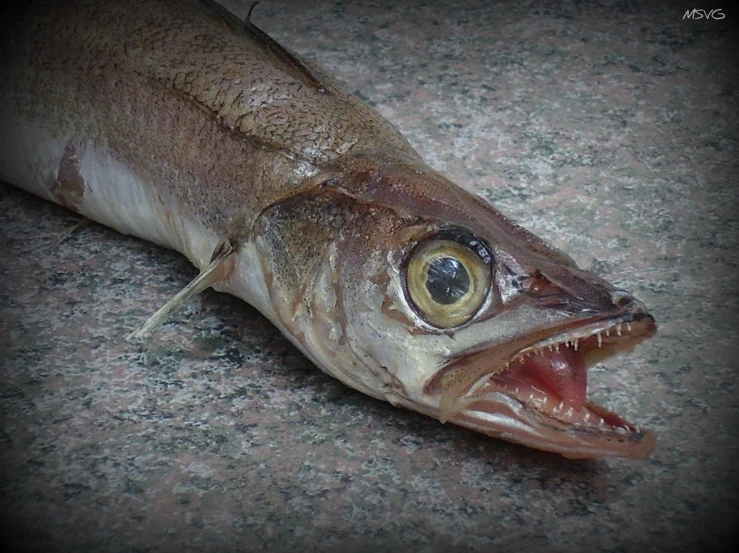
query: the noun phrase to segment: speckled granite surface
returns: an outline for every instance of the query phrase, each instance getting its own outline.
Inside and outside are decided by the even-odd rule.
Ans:
[[[146,345],[130,345],[122,337],[193,278],[194,269],[178,255],[92,224],[55,248],[54,240],[77,220],[71,213],[2,184],[0,188],[0,383],[3,540],[14,550],[143,552],[320,551],[499,551],[718,551],[736,537],[739,404],[737,400],[737,43],[731,32],[739,12],[724,8],[724,20],[684,21],[685,9],[717,7],[671,2],[404,2],[378,0],[363,2],[263,2],[253,20],[285,44],[320,61],[401,128],[431,164],[571,254],[582,265],[632,291],[649,305],[660,326],[660,334],[627,358],[614,360],[590,372],[593,397],[660,433],[656,454],[645,462],[577,462],[492,440],[359,395],[320,373],[253,309],[233,298],[210,292],[187,306]]]

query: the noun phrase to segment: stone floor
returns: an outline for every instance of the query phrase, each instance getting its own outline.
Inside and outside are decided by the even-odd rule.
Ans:
[[[2,535],[12,550],[130,552],[399,552],[718,551],[736,535],[739,444],[737,385],[737,42],[730,30],[738,12],[725,10],[726,19],[684,20],[684,11],[702,6],[680,2],[644,2],[332,1],[312,5],[294,0],[268,0],[255,9],[253,21],[284,44],[320,62],[399,127],[433,166],[572,255],[581,265],[632,291],[650,307],[661,332],[626,358],[611,360],[591,371],[591,396],[659,433],[657,450],[647,461],[573,461],[491,439],[365,397],[324,376],[255,311],[234,298],[209,292],[191,303],[145,345],[130,345],[123,337],[195,276],[194,268],[179,255],[92,224],[55,247],[54,240],[77,220],[72,213],[0,184],[0,371]],[[228,4],[244,14],[250,2]]]

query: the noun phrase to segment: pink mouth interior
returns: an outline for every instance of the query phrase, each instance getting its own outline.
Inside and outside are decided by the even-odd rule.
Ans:
[[[636,344],[655,333],[656,328],[651,317],[638,321],[620,322],[587,335],[581,329],[578,336],[545,345],[535,342],[527,346],[516,341],[504,347],[478,351],[460,357],[428,385],[432,389],[435,384],[440,387],[442,420],[450,420],[461,409],[484,412],[505,412],[507,403],[496,399],[496,394],[501,393],[518,401],[522,408],[516,414],[524,423],[536,425],[537,432],[560,432],[563,440],[574,433],[582,437],[599,437],[599,443],[633,444],[638,451],[629,455],[648,455],[654,445],[654,434],[640,430],[638,426],[627,421],[619,415],[587,400],[588,366],[614,354],[630,351]],[[546,445],[542,442],[535,446],[547,450],[558,442],[553,433]],[[491,373],[489,367],[504,364],[505,369]],[[512,361],[505,363],[506,356]]]
[[[486,385],[506,391],[526,404],[563,422],[613,428],[620,427],[633,432],[636,428],[617,414],[587,401],[587,368],[582,348],[578,351],[567,345],[561,344],[557,350],[542,349],[512,362],[503,372],[492,377]]]
[[[581,354],[568,347],[562,347],[557,351],[545,350],[532,354],[510,364],[507,370],[495,378],[497,384],[522,389],[531,388],[537,391],[553,394],[570,406],[579,411],[587,402],[587,368]]]
[[[448,413],[456,414],[458,404],[464,409],[454,421],[485,432],[495,428],[476,419],[474,413],[509,413],[524,426],[506,426],[507,439],[549,451],[556,451],[568,457],[577,458],[611,455],[633,458],[645,458],[653,451],[656,439],[654,433],[642,430],[619,415],[587,400],[588,367],[614,354],[630,351],[636,344],[654,334],[656,328],[652,318],[617,323],[588,335],[581,329],[575,337],[544,345],[540,342],[527,345],[512,343],[509,347],[478,351],[458,359],[441,378],[435,380],[442,392],[442,411],[446,400]],[[504,370],[485,372],[485,368],[504,364]],[[501,393],[519,403],[498,399]],[[507,357],[512,361],[501,363]]]

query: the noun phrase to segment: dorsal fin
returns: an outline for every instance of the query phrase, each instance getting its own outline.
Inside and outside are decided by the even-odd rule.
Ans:
[[[252,11],[258,2],[253,3],[244,21],[239,20],[235,15],[214,0],[198,0],[204,9],[212,16],[227,26],[231,31],[248,37],[257,44],[278,68],[286,74],[295,78],[307,86],[325,94],[329,94],[329,88],[323,84],[317,76],[296,56],[260,29],[250,21]]]

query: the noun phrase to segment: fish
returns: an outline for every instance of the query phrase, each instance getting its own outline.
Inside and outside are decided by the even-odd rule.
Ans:
[[[656,332],[656,322],[639,299],[580,267],[568,256],[428,166],[399,131],[318,65],[278,43],[247,18],[240,19],[212,0],[36,0],[4,8],[0,41],[0,179],[118,231],[181,252],[198,268],[198,276],[130,335],[132,340],[144,339],[192,297],[210,287],[252,304],[321,370],[361,393],[490,436],[575,459],[614,457],[643,460],[655,450],[656,434],[587,399],[588,369],[603,360],[630,350]]]

